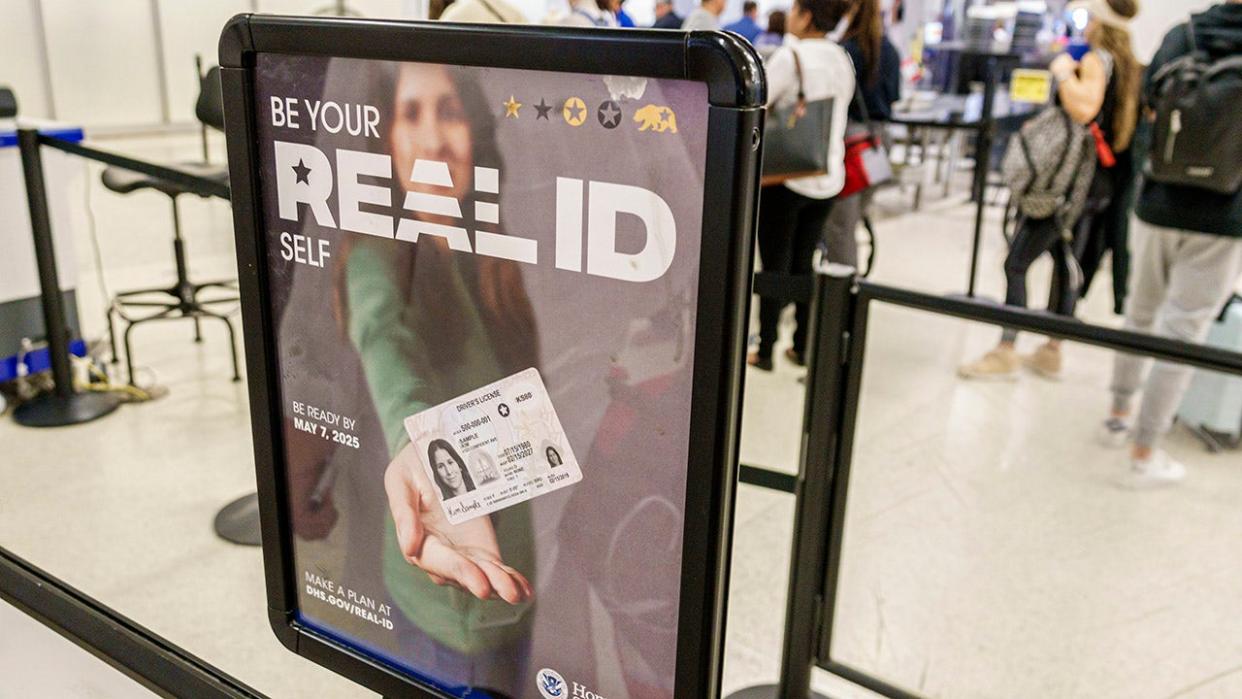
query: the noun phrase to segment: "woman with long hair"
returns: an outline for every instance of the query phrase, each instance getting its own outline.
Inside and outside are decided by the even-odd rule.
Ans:
[[[1129,266],[1128,234],[1130,214],[1138,180],[1137,164],[1132,148],[1139,119],[1143,66],[1134,53],[1128,23],[1138,12],[1137,0],[1115,3],[1114,13],[1108,16],[1102,8],[1111,4],[1105,2],[1092,14],[1093,20],[1087,27],[1089,43],[1111,56],[1113,73],[1099,118],[1102,130],[1116,157],[1115,167],[1098,170],[1091,195],[1097,211],[1083,218],[1077,233],[1075,249],[1083,275],[1080,298],[1088,291],[1106,252],[1111,256],[1113,307],[1115,313],[1122,314],[1126,297]]]
[[[832,18],[836,26],[845,25],[839,41],[853,61],[858,87],[855,98],[850,102],[847,138],[867,131],[870,120],[886,120],[892,117],[892,106],[900,97],[900,54],[886,35],[879,0],[832,0],[830,4]],[[824,231],[825,255],[829,261],[858,267],[856,231],[873,194],[869,189],[850,196],[836,199]]]
[[[1093,274],[1110,236],[1115,258],[1125,252],[1124,240],[1118,246],[1115,239],[1125,231],[1112,223],[1123,216],[1108,213],[1110,207],[1126,210],[1133,169],[1129,151],[1137,124],[1141,69],[1132,51],[1128,24],[1138,11],[1138,0],[1088,0],[1071,4],[1069,9],[1084,8],[1091,14],[1085,35],[1090,50],[1077,60],[1065,52],[1053,60],[1050,69],[1057,81],[1057,96],[1061,107],[1078,124],[1098,126],[1098,151],[1115,153],[1116,163],[1110,167],[1103,160],[1096,169],[1087,205],[1073,228],[1072,258],[1064,249],[1062,229],[1051,219],[1021,219],[1004,265],[1007,279],[1006,305],[1026,307],[1026,275],[1032,263],[1047,251],[1053,254],[1054,272],[1048,308],[1052,312],[1072,317],[1077,301],[1087,286],[1085,280],[1075,288],[1073,266],[1078,265]],[[1023,365],[1047,378],[1058,378],[1063,367],[1059,340],[1050,339],[1029,356],[1019,356],[1015,348],[1017,331],[1006,329],[998,346],[979,359],[958,368],[963,378],[1012,379]]]
[[[845,23],[844,30],[837,40],[850,56],[854,64],[860,91],[871,119],[886,120],[891,117],[893,104],[900,99],[900,53],[886,36],[880,0],[832,0],[829,11],[838,25]],[[852,122],[861,122],[865,119],[859,104],[851,104],[850,117]]]
[[[348,86],[361,102],[380,108],[380,145],[392,159],[394,176],[392,203],[405,206],[395,240],[365,235],[346,236],[338,253],[337,310],[342,326],[358,354],[391,457],[383,478],[390,516],[384,531],[383,580],[397,608],[410,623],[398,633],[403,656],[435,658],[436,671],[454,676],[465,687],[508,686],[520,663],[499,662],[497,658],[522,656],[535,559],[530,508],[522,504],[456,525],[449,523],[441,507],[424,507],[437,486],[443,495],[474,487],[468,471],[448,450],[433,448],[421,455],[405,434],[404,418],[538,364],[537,327],[519,267],[511,261],[453,251],[439,229],[496,230],[495,224],[475,220],[476,167],[502,169],[492,108],[479,86],[459,67],[414,63],[373,63],[355,75],[342,65],[342,77],[356,76],[359,84]],[[433,192],[460,201],[460,218],[418,210],[416,194]],[[438,187],[418,182],[433,164]],[[430,457],[435,483],[421,466],[423,457]],[[443,474],[434,465],[446,452],[450,457]],[[408,232],[422,231],[412,243]]]
[[[774,10],[768,15],[767,28],[756,38],[754,45],[762,56],[768,56],[783,44],[785,40],[787,14],[782,10]]]

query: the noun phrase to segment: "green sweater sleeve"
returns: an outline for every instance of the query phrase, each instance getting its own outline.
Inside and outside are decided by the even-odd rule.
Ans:
[[[349,308],[349,335],[359,354],[364,371],[383,429],[390,456],[394,454],[409,441],[403,423],[406,417],[429,407],[427,400],[428,382],[409,369],[418,365],[414,356],[420,349],[419,337],[402,316],[407,303],[396,269],[381,253],[370,246],[363,244],[352,249],[347,262],[346,280]]]
[[[422,375],[417,368],[427,366],[427,338],[420,336],[411,314],[415,313],[406,284],[409,280],[408,256],[364,243],[353,247],[346,263],[346,285],[349,307],[349,337],[359,354],[391,456],[409,442],[403,423],[406,417],[433,406],[446,392],[453,393],[494,380],[499,368],[485,343],[467,342],[453,379]],[[457,588],[437,586],[424,572],[410,565],[400,553],[392,520],[386,517],[383,562],[384,580],[394,601],[407,619],[437,642],[457,652],[471,656],[509,644],[527,632],[530,601],[514,606],[499,600],[479,600]],[[534,535],[528,502],[491,515],[504,561],[535,579]],[[481,328],[481,321],[464,300],[465,291],[457,277],[437,303],[460,303],[465,321]]]

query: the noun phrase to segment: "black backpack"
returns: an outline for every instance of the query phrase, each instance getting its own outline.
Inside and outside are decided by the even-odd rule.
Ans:
[[[1242,103],[1242,55],[1234,55],[1215,60],[1197,45],[1193,20],[1187,24],[1191,52],[1165,65],[1152,78],[1147,96],[1149,105],[1155,112],[1154,137],[1146,174],[1150,180],[1165,184],[1190,186],[1222,194],[1236,194],[1242,187],[1242,121],[1237,112]]]

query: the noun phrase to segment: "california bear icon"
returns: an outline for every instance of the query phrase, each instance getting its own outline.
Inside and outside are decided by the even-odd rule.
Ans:
[[[641,124],[640,131],[654,130],[660,133],[667,131],[677,134],[676,116],[672,110],[664,106],[650,104],[637,110],[633,119]]]

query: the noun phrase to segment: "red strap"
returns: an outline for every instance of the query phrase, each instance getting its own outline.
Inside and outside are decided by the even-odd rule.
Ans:
[[[1093,122],[1090,126],[1090,131],[1095,141],[1098,158],[1100,165],[1107,169],[1116,166],[1116,157],[1111,147],[1106,140],[1098,122]]]

